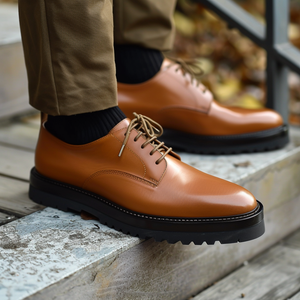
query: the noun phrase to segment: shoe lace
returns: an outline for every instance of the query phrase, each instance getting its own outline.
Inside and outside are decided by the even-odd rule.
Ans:
[[[146,147],[149,144],[153,145],[154,147],[150,153],[152,156],[157,150],[162,155],[156,162],[158,165],[172,149],[164,145],[164,141],[163,143],[156,139],[163,134],[163,130],[162,126],[153,120],[143,115],[133,112],[135,118],[131,120],[131,121],[127,129],[123,143],[119,153],[119,157],[121,156],[126,145],[130,134],[132,130],[136,128],[138,133],[134,139],[135,142],[142,136],[146,137],[146,141],[142,144],[142,148]]]
[[[187,74],[189,74],[191,79],[190,80],[190,81],[193,85],[195,81],[198,88],[200,85],[204,88],[201,90],[205,93],[207,89],[206,88],[206,87],[202,85],[201,80],[200,82],[199,77],[203,76],[204,72],[195,60],[184,60],[180,58],[166,57],[172,62],[166,67],[168,68],[173,67],[171,66],[175,65],[179,66],[174,70],[177,72],[181,70],[184,77]]]

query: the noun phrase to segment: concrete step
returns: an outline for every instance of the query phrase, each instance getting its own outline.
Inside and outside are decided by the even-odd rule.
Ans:
[[[27,79],[23,52],[20,33],[18,15],[18,8],[16,4],[8,4],[0,3],[0,59],[1,63],[0,72],[0,118],[8,117],[27,110],[32,110],[28,103],[28,98]]]
[[[245,243],[228,245],[221,245],[217,243],[213,246],[204,245],[200,246],[190,245],[185,247],[180,243],[173,245],[130,237],[101,225],[97,220],[84,220],[77,215],[48,208],[36,212],[0,227],[0,300],[35,299],[75,300],[108,299],[165,299],[186,299],[224,276],[300,227],[299,211],[300,207],[300,129],[291,129],[292,142],[282,150],[262,153],[222,156],[205,156],[181,153],[182,160],[203,171],[238,183],[249,189],[265,206],[266,233],[259,239]],[[27,161],[33,153],[35,138],[29,138],[25,141],[11,137],[18,134],[17,123],[10,129],[0,130],[0,140],[6,148],[11,147],[11,152]],[[9,178],[14,177],[23,184],[15,185],[15,192],[6,184],[2,186],[3,193],[7,202],[10,198],[24,197],[28,186],[19,175],[18,170],[8,165],[1,173],[8,172]],[[37,134],[38,126],[29,126],[28,137]],[[29,167],[30,162],[21,164]],[[28,154],[23,156],[22,151]]]

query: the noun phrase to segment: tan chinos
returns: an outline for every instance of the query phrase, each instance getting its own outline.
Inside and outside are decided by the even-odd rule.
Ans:
[[[173,44],[174,30],[172,17],[176,0],[51,0],[19,0],[19,8],[20,22],[24,52],[29,84],[29,96],[31,105],[42,112],[52,115],[72,115],[106,109],[117,105],[117,92],[113,44],[133,44],[163,51],[171,49]]]

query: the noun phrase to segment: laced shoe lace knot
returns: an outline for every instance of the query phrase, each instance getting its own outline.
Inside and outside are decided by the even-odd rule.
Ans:
[[[167,57],[171,62],[167,67],[168,68],[172,67],[172,66],[176,65],[178,66],[175,70],[177,73],[180,69],[182,72],[183,76],[186,76],[186,74],[189,74],[190,78],[190,82],[191,82],[193,86],[195,83],[198,88],[201,84],[203,94],[207,91],[207,88],[203,85],[199,79],[199,77],[203,76],[204,72],[199,66],[195,60],[184,60],[179,58]]]
[[[144,148],[149,144],[150,144],[154,147],[150,153],[151,156],[157,151],[162,155],[156,162],[158,165],[172,149],[164,145],[164,142],[160,142],[157,138],[163,134],[163,130],[162,126],[150,118],[140,114],[134,113],[135,118],[131,120],[131,121],[126,131],[124,140],[123,141],[122,146],[119,153],[120,158],[129,138],[129,136],[132,130],[135,129],[139,132],[134,139],[136,142],[141,136],[145,136],[145,141],[141,147]]]

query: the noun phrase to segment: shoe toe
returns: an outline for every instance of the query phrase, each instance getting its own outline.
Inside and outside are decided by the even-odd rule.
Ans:
[[[236,113],[236,116],[239,118],[241,127],[245,127],[244,132],[251,131],[259,131],[266,130],[278,127],[284,124],[282,117],[275,111],[271,109],[254,109],[252,110],[240,108],[231,108],[231,111]]]
[[[223,216],[240,215],[248,213],[254,210],[257,206],[257,202],[254,196],[250,192],[243,188],[235,184],[225,181],[216,178],[216,183],[223,187],[222,189],[222,193],[213,193],[213,190],[211,196],[205,196],[205,200],[209,203],[209,211],[213,211],[214,215]]]
[[[270,126],[275,127],[282,126],[284,123],[283,119],[280,114],[275,111],[271,110],[272,109],[268,109],[264,111],[266,112],[265,113],[264,118],[266,119],[266,123],[270,124]]]
[[[173,199],[172,204],[174,211],[168,210],[173,216],[205,218],[206,217],[223,217],[240,215],[248,213],[254,210],[257,206],[257,202],[254,196],[249,191],[238,185],[199,171],[185,164],[179,164],[172,158],[168,158],[168,173],[161,184],[163,185],[165,180],[173,183],[176,188],[174,191],[169,191],[170,199]],[[171,172],[172,176],[169,175]]]
[[[223,217],[241,215],[248,213],[254,210],[257,206],[257,202],[254,196],[248,191],[242,187],[230,182],[212,176],[208,177],[206,181],[209,181],[206,186],[204,186],[198,190],[199,195],[198,198],[199,203],[197,209],[199,215],[207,217]],[[208,176],[207,174],[204,175]]]

